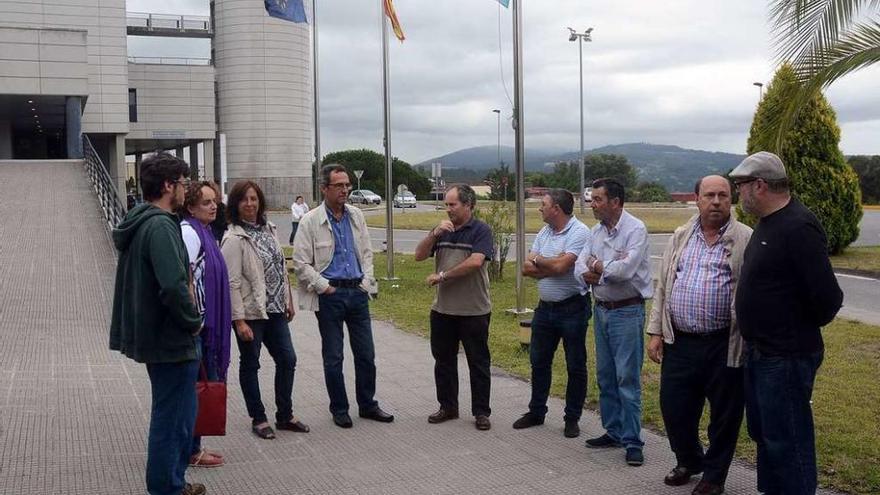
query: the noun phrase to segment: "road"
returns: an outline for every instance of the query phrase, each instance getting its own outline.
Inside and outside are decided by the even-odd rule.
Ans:
[[[880,294],[880,280],[845,274],[838,274],[838,281],[845,295],[845,304],[839,315],[843,317],[875,325],[880,325],[880,308],[877,304],[877,294]],[[866,211],[862,223],[862,234],[859,239],[859,245],[880,244],[880,211]],[[394,230],[395,252],[413,253],[418,242],[426,235],[426,231],[402,230]],[[654,262],[654,268],[656,273],[661,255],[669,238],[669,234],[650,234],[650,252]],[[268,218],[278,226],[282,242],[286,241],[290,232],[289,216],[285,214],[271,213]],[[384,251],[385,228],[369,228],[374,251]],[[507,259],[515,260],[516,244],[513,241]],[[535,234],[526,234],[526,247],[531,246]],[[872,235],[878,241],[871,241]]]

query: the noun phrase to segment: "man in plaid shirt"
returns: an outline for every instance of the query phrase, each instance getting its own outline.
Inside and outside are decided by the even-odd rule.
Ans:
[[[724,177],[708,176],[698,182],[695,189],[699,213],[675,231],[664,252],[648,328],[649,337],[648,356],[661,365],[661,409],[671,448],[676,456],[677,464],[665,478],[664,483],[671,486],[685,485],[695,474],[704,473],[693,491],[694,495],[721,495],[736,444],[744,410],[742,362],[742,340],[736,322],[734,299],[744,251],[752,232],[750,228],[731,217],[731,186]],[[707,398],[710,404],[709,447],[705,453],[698,434],[700,418]]]

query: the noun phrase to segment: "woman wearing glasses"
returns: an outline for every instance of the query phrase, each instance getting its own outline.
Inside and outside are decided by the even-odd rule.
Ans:
[[[233,186],[227,200],[227,218],[230,225],[223,238],[222,251],[229,271],[233,324],[240,353],[240,382],[248,413],[252,420],[252,432],[262,439],[274,439],[275,434],[268,421],[260,392],[258,374],[261,348],[264,344],[275,362],[275,379],[276,429],[307,433],[310,428],[297,419],[292,413],[292,394],[296,361],[296,356],[292,343],[289,324],[295,314],[289,279],[281,246],[277,239],[275,226],[266,220],[264,196],[259,186],[251,181],[240,181]]]

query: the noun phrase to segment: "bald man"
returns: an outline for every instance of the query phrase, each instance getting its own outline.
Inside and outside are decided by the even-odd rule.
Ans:
[[[676,457],[676,465],[663,481],[667,486],[685,485],[692,476],[702,473],[702,478],[692,491],[693,495],[722,494],[744,413],[744,397],[742,365],[742,340],[736,323],[734,297],[745,250],[753,230],[731,217],[731,187],[727,179],[715,175],[702,178],[695,187],[699,212],[672,235],[663,255],[648,328],[649,337],[648,356],[661,365],[661,409],[670,445]],[[698,438],[699,423],[706,399],[710,404],[709,447],[706,451]]]

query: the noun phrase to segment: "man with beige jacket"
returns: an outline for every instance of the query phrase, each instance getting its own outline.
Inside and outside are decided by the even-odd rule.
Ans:
[[[660,404],[670,445],[678,463],[665,478],[664,483],[671,486],[685,485],[695,474],[704,473],[692,495],[721,495],[732,459],[744,411],[744,396],[742,364],[742,339],[736,324],[734,297],[746,246],[752,229],[731,217],[731,186],[724,177],[708,176],[698,182],[695,189],[699,213],[673,233],[663,255],[648,328],[650,336],[648,355],[654,361],[661,364]],[[705,452],[698,436],[699,423],[706,399],[710,403],[709,448]]]
[[[343,321],[347,326],[353,355],[356,379],[356,395],[360,417],[386,423],[392,422],[395,418],[381,409],[375,399],[376,372],[369,303],[371,296],[377,294],[378,288],[373,272],[373,256],[370,239],[363,213],[357,208],[347,204],[347,197],[352,185],[347,170],[343,165],[331,164],[321,169],[321,189],[324,199],[323,203],[303,216],[294,242],[293,265],[298,282],[299,309],[315,312],[321,334],[325,381],[330,399],[330,411],[337,426],[344,428],[352,427],[343,373]]]

